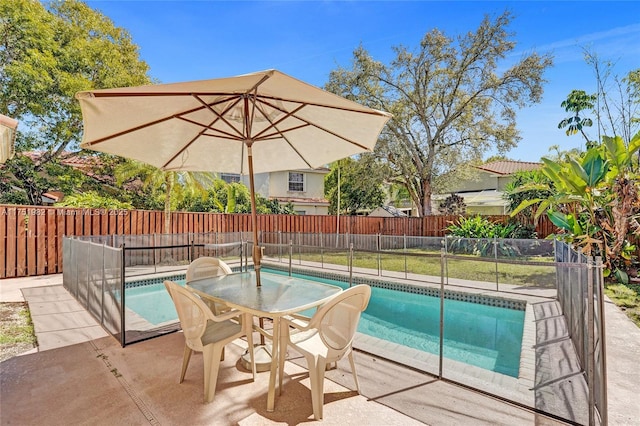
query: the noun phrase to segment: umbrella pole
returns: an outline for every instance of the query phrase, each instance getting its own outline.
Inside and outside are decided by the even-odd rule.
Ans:
[[[253,235],[254,244],[253,245],[253,256],[254,268],[256,275],[257,286],[261,286],[260,273],[260,267],[262,251],[258,243],[257,216],[256,208],[255,191],[253,167],[252,148],[252,141],[248,141],[247,144],[248,164],[249,170],[250,190],[251,208],[251,215]]]
[[[258,242],[257,217],[255,194],[252,149],[252,142],[248,140],[247,147],[249,174],[250,188],[251,210],[252,227],[254,244],[253,245],[253,256],[254,268],[256,275],[256,284],[259,288],[261,285],[260,273],[261,263],[260,265],[262,252]],[[263,346],[265,345],[264,335],[260,333],[260,345]],[[259,327],[264,329],[264,320],[261,316],[259,319]],[[275,335],[273,339],[277,338]]]

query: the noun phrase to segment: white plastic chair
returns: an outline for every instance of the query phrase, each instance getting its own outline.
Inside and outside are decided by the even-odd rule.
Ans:
[[[185,344],[181,374],[179,383],[183,382],[192,352],[197,351],[203,352],[204,368],[204,388],[205,402],[211,402],[214,397],[222,351],[227,343],[246,335],[251,358],[252,373],[254,382],[256,373],[254,359],[251,315],[234,310],[218,316],[214,315],[204,302],[196,295],[187,289],[171,281],[164,281],[165,286],[171,296],[177,311],[185,339]],[[239,324],[230,320],[239,316],[243,317]]]
[[[188,267],[186,273],[186,281],[188,282],[208,277],[224,275],[232,273],[231,269],[225,262],[213,257],[200,257],[191,262]]]
[[[233,273],[231,269],[225,262],[213,257],[200,257],[191,262],[188,267],[186,273],[186,282],[187,284],[193,281],[210,277],[225,275]],[[219,315],[230,310],[226,305],[209,300],[204,300],[215,315]]]
[[[348,355],[357,390],[360,394],[360,390],[353,357],[352,344],[361,314],[367,307],[371,293],[371,288],[367,285],[357,285],[338,294],[319,308],[305,325],[303,317],[289,318],[282,318],[280,341],[282,353],[286,353],[287,344],[305,357],[309,370],[314,418],[318,420],[322,419],[323,413],[324,395],[323,388],[325,371],[328,364],[338,361]],[[285,357],[281,356],[279,362],[279,385],[282,390],[283,376]]]

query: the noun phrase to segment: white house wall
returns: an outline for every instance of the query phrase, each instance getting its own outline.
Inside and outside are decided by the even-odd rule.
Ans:
[[[254,182],[255,192],[260,195],[266,198],[269,194],[270,180],[270,173],[260,173],[255,175],[254,176]],[[240,181],[249,189],[250,184],[248,175],[242,175]]]
[[[309,199],[309,201],[300,202],[292,201],[295,211],[302,212],[306,215],[328,215],[328,206],[326,202],[317,204],[317,200],[324,200],[324,178],[329,170],[293,170],[293,172],[299,172],[304,174],[305,178],[305,192],[292,191],[288,191],[289,183],[289,171],[285,171],[256,174],[254,178],[255,192],[266,198],[288,199],[290,198],[305,199]],[[249,188],[249,176],[241,176],[241,182]]]
[[[448,193],[455,192],[467,192],[480,191],[490,189],[498,189],[499,182],[499,178],[497,175],[481,172],[477,174],[477,179],[471,179],[465,180],[461,182],[457,185],[449,190]]]
[[[286,198],[291,197],[317,199],[324,199],[324,183],[325,171],[319,171],[295,170],[291,172],[299,172],[304,174],[305,178],[305,192],[292,191],[288,191],[289,185],[289,171],[277,172],[272,172],[269,184],[269,197],[276,198]]]

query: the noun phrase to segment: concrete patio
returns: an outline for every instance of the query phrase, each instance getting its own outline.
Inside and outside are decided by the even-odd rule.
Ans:
[[[28,300],[38,339],[39,348],[1,363],[0,418],[1,425],[66,424],[165,424],[257,425],[314,423],[311,407],[308,373],[294,359],[286,364],[284,388],[273,413],[266,412],[267,373],[259,373],[255,383],[237,360],[243,349],[243,340],[228,346],[226,357],[221,366],[215,400],[209,404],[203,404],[202,355],[193,356],[184,384],[177,384],[184,342],[181,333],[174,333],[121,348],[117,341],[106,334],[63,287],[61,275],[0,280],[0,302]],[[347,361],[327,373],[323,425],[407,425],[414,424],[447,425],[515,425],[550,425],[563,423],[473,391],[457,386],[363,352],[357,352],[356,360],[362,395],[356,394]],[[640,358],[640,330],[611,302],[606,305],[608,356],[609,425],[640,425],[640,407],[637,403],[636,388],[640,380],[637,363]]]

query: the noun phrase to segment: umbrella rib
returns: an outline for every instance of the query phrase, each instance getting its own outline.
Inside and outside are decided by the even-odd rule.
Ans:
[[[211,123],[208,127],[206,124],[200,123],[184,117],[175,117],[189,123],[203,128],[203,132],[209,130],[215,133],[214,134],[200,133],[200,135],[215,137],[220,137],[231,140],[243,140],[244,137],[241,134],[237,136],[231,133],[223,131],[219,129],[214,128],[210,127],[215,123],[215,121]]]
[[[274,122],[271,121],[265,111],[261,108],[256,105],[260,112],[266,117],[270,124],[270,126],[264,129],[255,136],[256,139],[264,139],[262,136],[266,131],[272,128],[277,130],[276,134],[280,134],[277,128],[277,124],[288,118],[292,116],[298,118],[294,114],[304,107],[304,105],[301,105],[292,111],[290,112],[281,108],[276,105],[268,104],[270,103],[265,103],[273,108],[285,113],[285,115]],[[296,128],[306,127],[304,126],[298,126]]]
[[[270,100],[301,104],[308,106],[312,106],[336,110],[343,111],[351,112],[368,115],[386,116],[390,116],[390,114],[382,111],[376,110],[370,108],[366,110],[362,110],[351,108],[341,106],[310,102],[287,98],[278,97],[260,94],[257,97]],[[275,108],[277,108],[271,104],[264,101],[261,101]]]
[[[220,119],[227,123],[232,128],[237,131],[238,130],[229,123],[219,114],[214,110],[209,105],[196,95],[193,96],[206,107],[211,112],[215,115],[215,119],[208,125],[204,125],[201,123],[196,122],[180,115],[175,118],[197,125],[203,128],[188,142],[173,155],[162,167],[164,169],[180,155],[186,150],[201,136],[208,130],[214,130],[210,127]],[[226,108],[223,114],[229,111],[238,102],[237,100]],[[234,98],[232,96],[231,98],[212,103],[213,104],[219,104]],[[229,134],[229,136],[233,139],[238,139]]]
[[[218,130],[211,127],[219,120],[222,120],[226,124],[238,133],[241,138],[244,138],[243,132],[238,129],[223,116],[227,113],[240,102],[241,96],[236,95],[220,101],[209,104],[204,101],[198,94],[193,94],[194,98],[204,105],[210,112],[216,116],[216,118],[207,128],[214,131]],[[234,99],[235,96],[235,101],[228,106],[222,113],[219,113],[212,108],[211,105],[216,105]],[[198,124],[202,126],[199,122]]]
[[[205,129],[203,129],[181,148],[166,162],[165,162],[161,168],[163,170],[180,155],[196,140],[204,133]]]
[[[138,131],[139,130],[170,120],[174,118],[181,118],[180,115],[172,114],[172,115],[165,117],[137,126],[127,129],[123,131],[99,138],[93,141],[87,141],[82,144],[92,146],[117,137]],[[179,114],[187,114],[198,111],[203,109],[203,107],[198,107],[187,111],[182,112]]]
[[[298,108],[295,109],[282,118],[277,121],[272,123],[270,122],[271,126],[263,130],[257,137],[264,139],[270,138],[279,134],[290,144],[284,133],[299,129],[304,127],[311,126],[351,144],[356,146],[369,152],[369,148],[357,142],[347,138],[332,131],[316,124],[304,118],[300,117],[295,114],[305,107],[311,105],[306,103],[301,103]],[[305,125],[301,125],[282,130],[277,128],[277,124],[288,117],[292,117],[306,123]],[[282,111],[283,110],[269,103],[263,102],[271,107]],[[274,129],[274,132],[262,136],[268,129]]]

